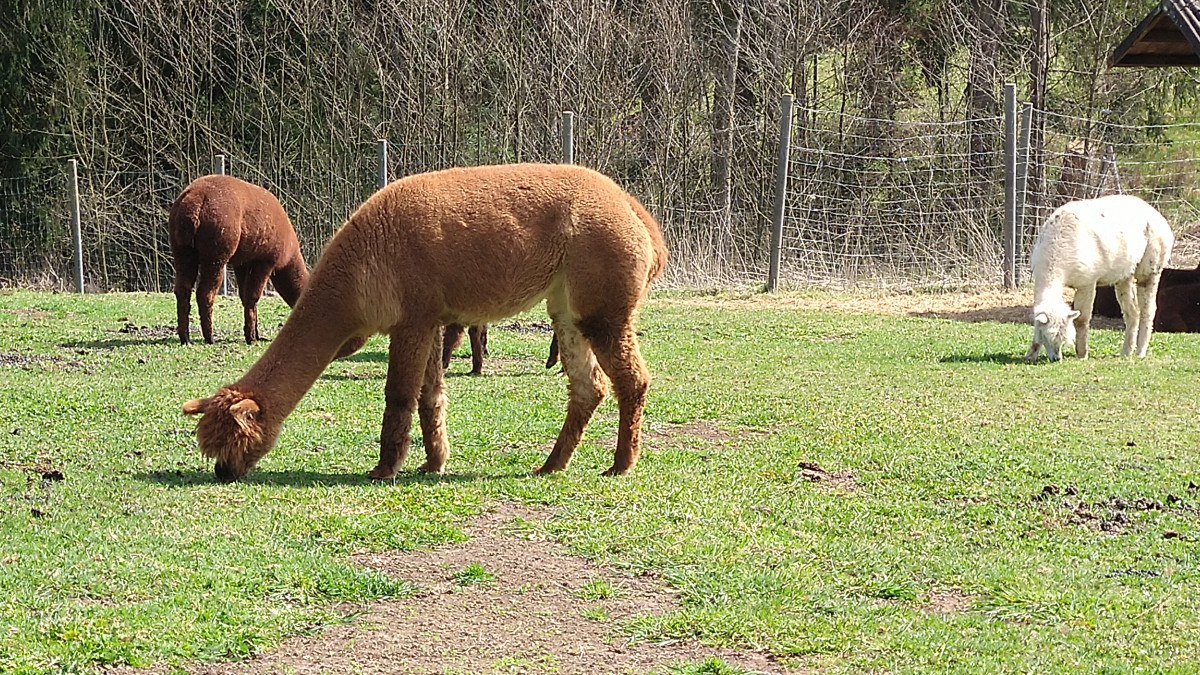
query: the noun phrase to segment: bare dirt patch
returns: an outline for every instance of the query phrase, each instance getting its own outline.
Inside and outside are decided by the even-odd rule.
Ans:
[[[162,325],[158,326],[139,326],[131,322],[125,321],[122,327],[113,331],[122,334],[151,338],[168,338],[177,336],[177,328],[173,326]]]
[[[669,445],[673,439],[694,438],[703,441],[708,444],[720,446],[729,444],[735,440],[735,436],[730,432],[719,428],[710,421],[702,420],[697,420],[683,424],[668,424],[655,427],[646,431],[644,436],[657,439]]]
[[[851,490],[857,488],[856,477],[852,472],[830,472],[814,462],[805,461],[799,464],[799,477],[804,480],[816,483],[823,483],[840,489]]]
[[[975,600],[971,597],[958,590],[947,590],[930,592],[928,601],[924,608],[927,613],[943,616],[962,613],[969,609]]]
[[[916,292],[852,291],[773,296],[759,295],[724,295],[663,299],[664,304],[682,306],[731,307],[745,309],[792,309],[892,316],[909,316],[975,322],[1029,323],[1033,297],[1031,287],[1014,291],[991,289],[944,292]],[[1123,325],[1120,319],[1094,316],[1092,326],[1099,328],[1118,328]],[[1066,298],[1069,302],[1072,298],[1069,290]]]
[[[678,608],[677,600],[661,581],[647,577],[629,577],[565,553],[561,546],[538,535],[535,524],[546,514],[509,503],[480,517],[469,530],[469,542],[425,552],[359,555],[354,562],[412,582],[422,590],[410,599],[368,605],[354,622],[312,636],[290,639],[274,651],[243,663],[193,667],[193,673],[395,673],[434,674],[465,673],[646,673],[683,663],[700,663],[714,656],[749,672],[771,673],[784,672],[780,665],[761,653],[714,649],[681,640],[659,645],[632,640],[619,629],[631,617],[666,614]]]
[[[1164,513],[1170,512],[1194,515],[1200,513],[1200,504],[1195,503],[1196,487],[1190,482],[1180,494],[1167,494],[1164,500],[1148,497],[1127,497],[1112,496],[1096,501],[1067,498],[1079,496],[1079,490],[1073,486],[1048,485],[1032,497],[1034,501],[1046,503],[1058,503],[1068,511],[1064,521],[1068,524],[1087,527],[1111,534],[1121,534],[1134,527],[1142,520],[1138,515],[1151,512]],[[1177,532],[1163,532],[1166,538],[1178,537]]]
[[[53,315],[45,311],[33,309],[9,309],[4,312],[25,320],[38,321],[47,320],[53,318]]]

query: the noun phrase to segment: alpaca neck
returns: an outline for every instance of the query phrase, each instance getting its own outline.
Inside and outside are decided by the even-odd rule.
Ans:
[[[314,293],[305,294],[267,350],[251,368],[232,388],[248,393],[258,401],[271,421],[281,423],[292,411],[321,374],[334,359],[340,347],[353,336],[357,323],[348,311],[338,292],[326,286]]]
[[[302,292],[307,283],[309,274],[302,254],[298,250],[287,264],[277,269],[272,276],[272,283],[279,294],[290,307],[295,307]]]
[[[1040,306],[1048,302],[1059,304],[1065,304],[1064,296],[1065,286],[1060,280],[1054,279],[1037,284],[1035,289],[1034,304],[1035,307]]]

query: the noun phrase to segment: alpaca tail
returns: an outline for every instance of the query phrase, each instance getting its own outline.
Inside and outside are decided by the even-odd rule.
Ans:
[[[168,220],[170,243],[174,250],[190,249],[195,247],[195,237],[200,225],[200,214],[203,198],[198,199],[192,196],[191,189],[185,191],[171,206]]]
[[[631,206],[635,213],[645,226],[651,238],[654,258],[651,265],[647,280],[647,285],[659,278],[665,270],[668,258],[668,254],[661,228],[658,222],[636,198],[630,194],[629,198]]]

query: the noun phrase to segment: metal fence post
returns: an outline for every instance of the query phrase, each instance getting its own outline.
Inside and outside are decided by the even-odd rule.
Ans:
[[[766,292],[774,292],[778,286],[783,233],[783,225],[786,208],[786,194],[788,177],[792,123],[792,112],[793,98],[791,94],[785,94],[781,100],[781,109],[779,127],[779,144],[775,186],[776,191],[773,212],[772,234],[767,285]]]
[[[219,175],[226,175],[226,158],[224,154],[218,154],[214,156],[213,169],[213,173]],[[222,270],[222,287],[221,294],[224,296],[229,296],[228,273],[227,268]]]
[[[1016,112],[1016,91],[1015,84],[1004,85],[1004,153],[1005,157],[1004,196],[1003,251],[1003,282],[1005,290],[1013,290],[1016,285],[1016,269],[1015,265],[1016,247],[1016,137],[1017,133]]]
[[[381,189],[387,185],[389,181],[388,164],[388,143],[387,139],[378,139],[378,160],[379,164],[378,185],[378,189]]]
[[[74,247],[75,279],[75,286],[78,293],[84,293],[83,255],[79,190],[78,185],[78,171],[77,160],[71,159],[69,163],[69,189],[72,235]]]
[[[1015,238],[1016,249],[1018,256],[1023,247],[1025,227],[1025,207],[1027,199],[1026,193],[1029,168],[1032,113],[1032,104],[1026,104],[1022,109],[1018,142],[1017,159],[1015,229]],[[1017,285],[1021,283],[1019,267],[1015,271],[1014,281]]]
[[[562,127],[561,131],[562,137],[563,162],[567,164],[574,164],[574,138],[573,129],[574,113],[571,111],[563,111],[561,116],[562,120]]]

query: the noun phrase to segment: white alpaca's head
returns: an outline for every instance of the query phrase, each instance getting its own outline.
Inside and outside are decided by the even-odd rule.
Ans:
[[[1033,312],[1034,342],[1044,347],[1050,361],[1058,361],[1062,359],[1062,350],[1064,345],[1075,341],[1076,331],[1074,320],[1080,315],[1080,311],[1074,311],[1064,303],[1051,303],[1035,307]]]

